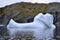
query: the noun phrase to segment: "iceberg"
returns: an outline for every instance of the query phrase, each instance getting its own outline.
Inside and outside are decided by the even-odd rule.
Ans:
[[[8,32],[11,40],[12,39],[16,36],[16,33],[19,33],[25,31],[23,32],[27,32],[31,31],[32,32],[34,37],[35,37],[36,40],[40,40],[40,39],[44,40],[48,40],[53,38],[54,36],[54,31],[56,27],[55,26],[53,23],[53,18],[54,20],[53,15],[49,14],[50,13],[42,14],[44,13],[40,13],[34,17],[34,21],[29,23],[18,23],[16,22],[12,19],[10,20],[8,25],[7,26]]]

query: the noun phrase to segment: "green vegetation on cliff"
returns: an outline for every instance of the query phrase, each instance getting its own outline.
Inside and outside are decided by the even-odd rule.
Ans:
[[[1,18],[4,14],[3,13],[3,8],[0,8],[0,16]]]
[[[4,16],[3,21],[3,23],[7,21],[4,20],[10,20],[12,18],[16,21],[21,21],[21,20],[25,22],[28,22],[26,21],[30,18],[32,18],[39,13],[43,12],[41,13],[45,12],[56,11],[56,10],[60,11],[60,7],[59,9],[60,5],[59,7],[60,3],[51,3],[47,4],[41,3],[37,4],[39,3],[28,3],[20,2],[22,3],[17,3],[10,5],[7,6],[3,8],[0,8],[0,17],[3,16]],[[55,6],[55,4],[56,4],[56,5]]]
[[[14,11],[19,12],[22,17],[28,17],[30,14],[30,16],[34,16],[39,13],[42,12],[46,12],[48,8],[48,5],[46,4],[38,4],[26,3],[19,3],[11,5],[8,7],[6,7]]]

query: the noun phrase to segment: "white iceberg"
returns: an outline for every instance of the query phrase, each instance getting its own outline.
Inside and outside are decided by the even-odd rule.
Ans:
[[[45,40],[45,39],[48,40],[53,38],[54,36],[55,25],[53,23],[53,18],[54,20],[53,16],[54,15],[52,15],[48,13],[47,12],[44,16],[42,13],[39,13],[39,14],[35,16],[34,21],[30,23],[16,23],[12,18],[10,21],[8,25],[7,26],[8,31],[9,35],[11,38],[12,40],[13,36],[14,38],[16,34],[14,34],[18,32],[19,34],[19,31],[33,31],[34,33],[33,37],[34,35],[36,38],[36,40],[44,39]]]

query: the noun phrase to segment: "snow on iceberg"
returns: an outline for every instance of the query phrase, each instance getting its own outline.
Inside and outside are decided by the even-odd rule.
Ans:
[[[8,25],[7,26],[8,32],[11,39],[16,36],[17,31],[18,33],[24,31],[31,31],[35,34],[32,35],[35,36],[36,40],[44,39],[45,40],[45,39],[48,40],[53,38],[54,37],[54,33],[55,25],[53,24],[53,20],[54,18],[52,17],[54,16],[48,13],[45,14],[45,15],[42,13],[40,13],[34,17],[34,21],[30,23],[16,23],[12,18],[10,21]]]

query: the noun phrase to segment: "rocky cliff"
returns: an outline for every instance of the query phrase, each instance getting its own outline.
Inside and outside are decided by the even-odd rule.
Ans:
[[[36,15],[41,12],[43,13],[44,12],[57,12],[55,11],[60,12],[60,3],[55,3],[57,2],[45,4],[43,3],[37,4],[39,3],[32,4],[34,3],[28,3],[20,2],[22,3],[17,3],[3,7],[4,8],[0,8],[0,19],[2,20],[0,20],[2,24],[7,24],[10,19],[12,18],[17,22],[22,22],[20,23],[24,22],[28,22],[29,20],[30,19],[31,19]],[[5,22],[5,20],[6,20],[6,21]]]
[[[0,14],[1,17],[3,17],[3,22],[2,22],[3,24],[7,24],[8,21],[9,21],[12,17],[16,22],[21,22],[22,23],[22,22],[27,22],[28,21],[28,19],[33,18],[34,16],[37,15],[38,13],[40,13],[40,12],[46,12],[48,8],[48,5],[46,4],[41,3],[41,4],[37,4],[37,3],[33,4],[32,3],[24,3],[24,2],[14,4],[10,5],[3,8],[0,8],[1,9],[1,13]],[[4,17],[3,17],[4,16]],[[5,21],[6,20],[6,21]]]

